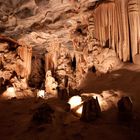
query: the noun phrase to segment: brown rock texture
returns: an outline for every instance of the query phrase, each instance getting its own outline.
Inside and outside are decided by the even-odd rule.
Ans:
[[[4,36],[0,36],[0,49],[1,47],[0,54],[0,78],[3,79],[1,84],[1,88],[3,86],[13,86],[18,90],[23,88],[24,89],[28,88],[27,87],[27,81],[31,71],[31,64],[32,50],[33,49],[28,46],[21,44],[10,38]]]

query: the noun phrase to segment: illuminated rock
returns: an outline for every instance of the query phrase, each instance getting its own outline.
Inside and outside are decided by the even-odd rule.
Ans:
[[[50,70],[49,69],[46,73],[46,78],[45,83],[46,93],[51,95],[55,97],[57,97],[58,96],[57,89],[58,84],[54,78],[53,76],[52,78],[52,74]]]
[[[77,95],[78,96],[74,96],[70,98],[68,102],[70,105],[71,110],[77,115],[80,116],[82,112],[82,107],[83,109],[82,104],[82,98],[81,97]]]
[[[15,87],[8,87],[6,91],[2,94],[2,97],[9,99],[16,97],[16,92],[14,88]]]
[[[45,91],[43,90],[39,90],[37,93],[37,97],[45,98]]]
[[[105,90],[107,91],[102,91],[102,92],[101,94],[93,93],[82,93],[81,96],[83,100],[86,100],[90,98],[96,98],[97,96],[99,104],[102,112],[106,111],[112,108],[116,107],[116,105],[121,96],[119,92],[117,92],[110,90]]]

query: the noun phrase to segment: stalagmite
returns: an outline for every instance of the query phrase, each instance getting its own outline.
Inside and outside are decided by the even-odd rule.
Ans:
[[[131,98],[127,96],[126,96],[124,97],[123,97],[118,101],[117,106],[118,104],[119,115],[119,119],[124,121],[128,121],[128,120],[132,119],[133,109],[133,104]]]
[[[49,69],[46,73],[45,85],[46,91],[47,94],[52,96],[53,97],[57,97],[58,96],[57,87],[58,87],[58,83],[57,83],[52,75],[51,71]]]
[[[100,107],[97,96],[95,100],[92,96],[90,99],[86,100],[83,104],[83,108],[81,118],[82,121],[87,121],[87,122],[96,120],[100,115],[101,111]]]

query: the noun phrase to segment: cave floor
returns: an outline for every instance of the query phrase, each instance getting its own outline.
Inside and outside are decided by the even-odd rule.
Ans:
[[[103,139],[108,140],[138,140],[140,136],[139,132],[140,128],[140,66],[135,65],[131,64],[126,64],[123,68],[101,76],[97,77],[93,73],[89,72],[87,76],[81,85],[82,90],[86,93],[95,93],[99,94],[104,91],[111,90],[116,91],[123,95],[127,95],[130,96],[133,102],[133,119],[128,122],[122,122],[118,120],[118,113],[117,108],[113,108],[106,111],[102,113],[101,117],[95,121],[90,123],[81,122],[79,119],[69,112],[63,112],[64,103],[58,99],[51,99],[45,100],[41,99],[29,98],[22,99],[0,100],[0,139],[3,140],[94,140],[92,139],[99,140]],[[32,116],[38,106],[46,102],[56,109],[55,118],[57,119],[51,124],[34,125],[31,121]]]

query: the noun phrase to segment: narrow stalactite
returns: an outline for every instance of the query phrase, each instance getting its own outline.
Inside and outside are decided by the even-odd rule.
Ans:
[[[129,15],[130,31],[130,36],[131,46],[132,56],[132,60],[134,60],[135,55],[138,54],[138,31],[139,23],[138,25],[139,21],[139,16],[138,1],[136,0],[129,0],[128,3],[128,11]]]
[[[24,69],[25,69],[22,74],[23,77],[26,77],[27,80],[31,72],[31,64],[32,52],[32,48],[25,45],[20,47],[18,49],[18,54],[24,62],[23,65]]]

